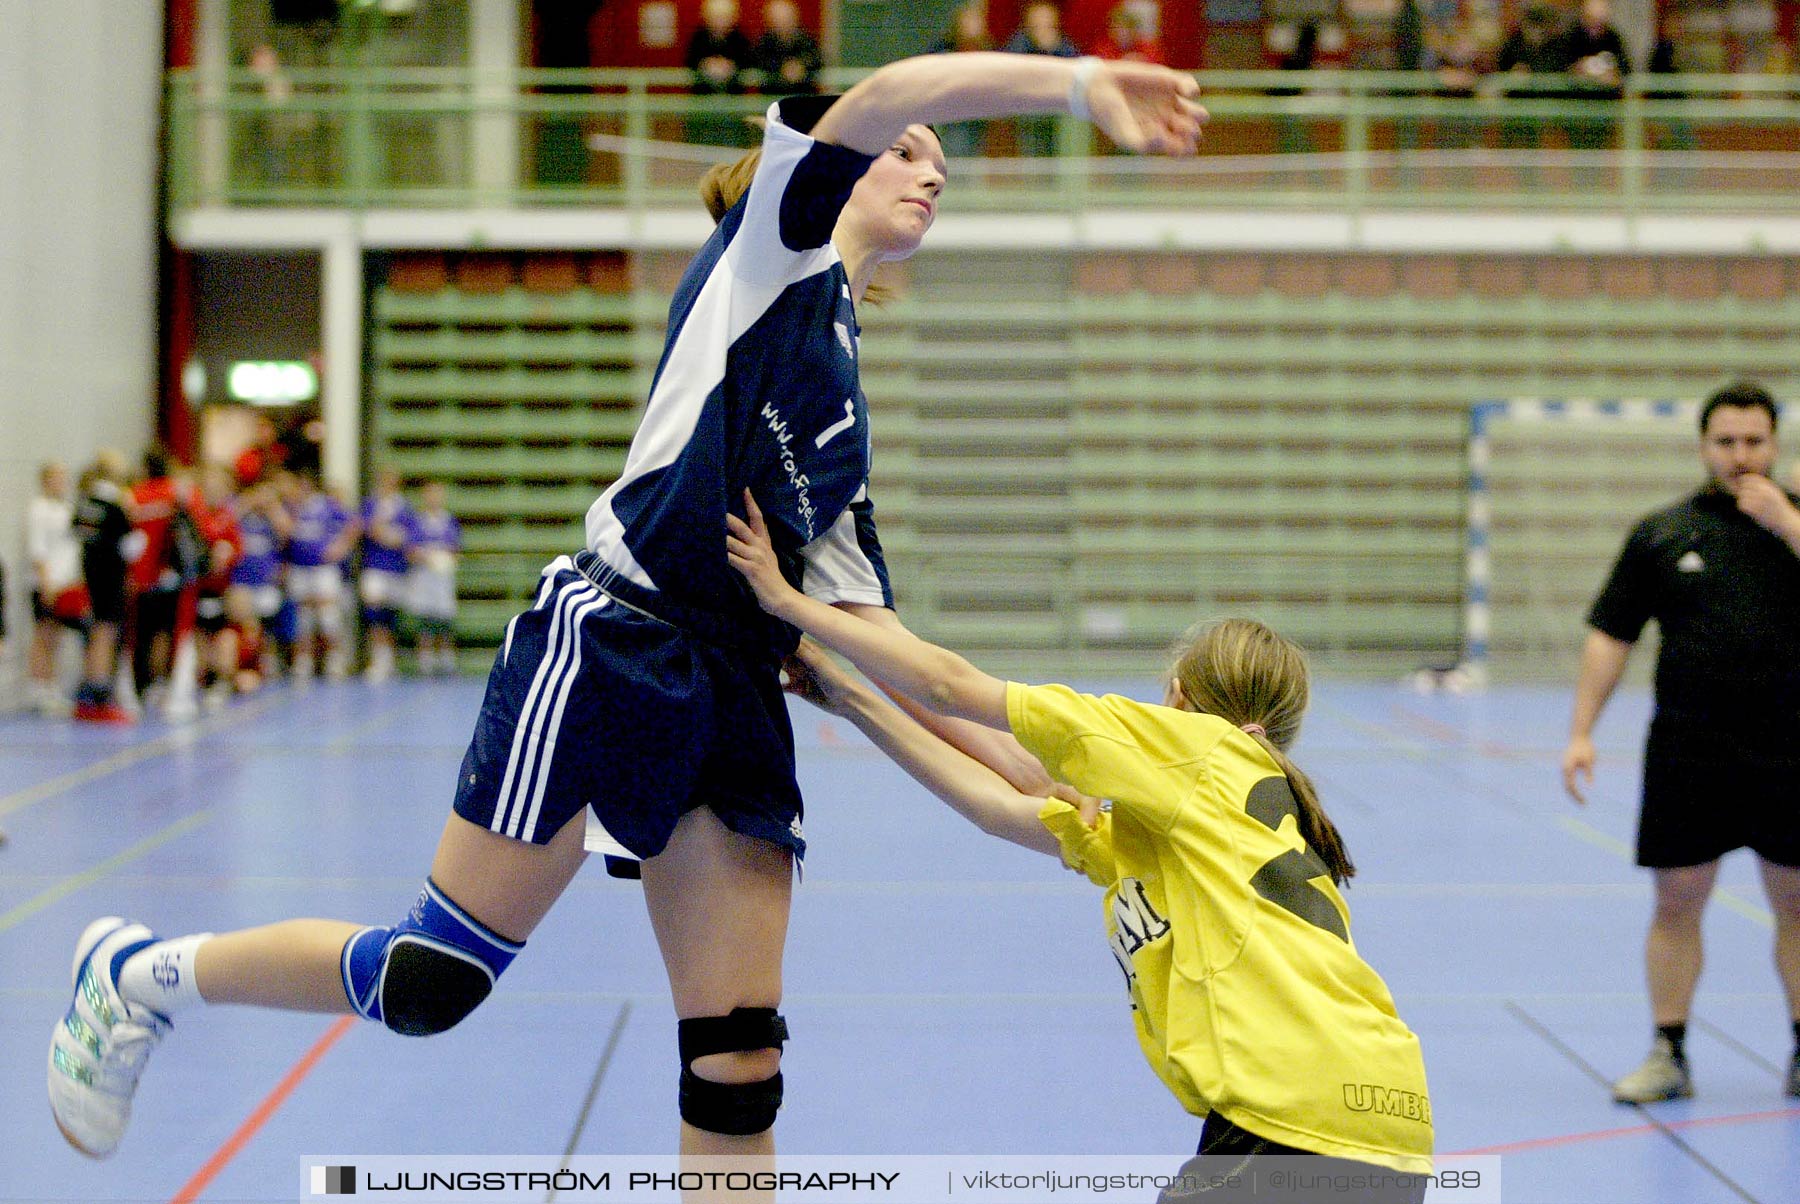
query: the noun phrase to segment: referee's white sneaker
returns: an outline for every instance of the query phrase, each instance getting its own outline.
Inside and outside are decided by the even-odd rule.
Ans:
[[[55,1027],[49,1052],[48,1089],[53,1116],[64,1138],[80,1152],[96,1158],[107,1157],[117,1148],[128,1121],[134,1093],[149,1053],[171,1027],[169,1021],[148,1008],[125,1001],[118,992],[113,970],[116,955],[155,940],[149,928],[113,916],[90,923],[78,942],[73,963],[73,999],[65,1016]]]
[[[1667,1038],[1658,1035],[1648,1056],[1642,1065],[1613,1084],[1613,1098],[1616,1102],[1637,1104],[1691,1097],[1693,1093],[1691,1078],[1685,1060],[1677,1058]]]

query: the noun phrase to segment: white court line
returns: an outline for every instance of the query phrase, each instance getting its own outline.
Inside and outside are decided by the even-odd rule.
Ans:
[[[5,818],[76,788],[100,780],[128,767],[192,745],[200,739],[259,716],[274,706],[284,695],[273,695],[268,698],[244,704],[225,715],[174,729],[154,739],[128,747],[83,767],[0,797],[0,818]]]
[[[1559,816],[1556,821],[1565,831],[1629,864],[1635,864],[1635,855],[1631,846],[1579,819],[1569,816]],[[1731,887],[1715,887],[1714,896],[1723,907],[1767,929],[1773,929],[1773,915],[1736,893]]]
[[[131,862],[156,850],[202,825],[211,818],[213,809],[208,807],[177,820],[118,854],[91,868],[60,879],[57,884],[7,911],[0,913],[0,932],[5,932],[82,889],[108,876],[113,869]]]
[[[1635,852],[1628,844],[1573,816],[1560,815],[1554,817],[1558,827],[1566,833],[1613,856],[1629,865],[1635,864]],[[1720,904],[1728,910],[1766,929],[1773,929],[1773,915],[1737,893],[1730,887],[1717,887],[1714,893]],[[1407,739],[1383,725],[1359,718],[1339,708],[1330,707],[1338,719],[1381,740],[1414,760],[1427,760],[1413,749],[1399,744],[1400,739]],[[1459,751],[1448,745],[1440,744],[1428,751],[1427,756],[1447,751]],[[1527,813],[1542,817],[1540,813],[1525,807]]]
[[[322,746],[318,751],[323,754],[338,755],[349,751],[363,738],[390,725],[409,710],[404,703],[396,703],[345,734]]]

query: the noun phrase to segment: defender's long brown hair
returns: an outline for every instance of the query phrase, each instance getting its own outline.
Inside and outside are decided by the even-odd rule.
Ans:
[[[1325,862],[1334,883],[1342,885],[1356,872],[1339,833],[1325,812],[1312,781],[1289,758],[1286,752],[1298,735],[1309,700],[1309,673],[1302,649],[1259,622],[1246,619],[1227,619],[1189,632],[1175,661],[1173,675],[1186,699],[1196,709],[1238,725],[1261,725],[1267,736],[1248,732],[1270,755],[1287,780],[1299,805],[1299,830],[1307,846]]]

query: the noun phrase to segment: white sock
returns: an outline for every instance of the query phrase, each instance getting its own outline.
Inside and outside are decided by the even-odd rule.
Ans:
[[[199,991],[194,967],[197,950],[215,934],[202,933],[157,942],[130,956],[121,967],[117,984],[121,995],[129,1001],[140,1004],[166,1016],[205,1004]]]

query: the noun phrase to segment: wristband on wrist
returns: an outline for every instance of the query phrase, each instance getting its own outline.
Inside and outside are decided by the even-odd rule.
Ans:
[[[1074,116],[1085,121],[1091,121],[1091,112],[1089,108],[1087,94],[1092,78],[1099,68],[1102,60],[1094,56],[1083,56],[1076,62],[1067,97],[1069,112]]]

